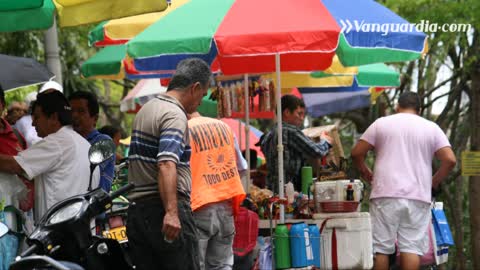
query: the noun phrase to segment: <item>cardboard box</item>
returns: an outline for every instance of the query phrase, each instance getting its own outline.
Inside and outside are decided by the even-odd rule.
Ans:
[[[322,126],[304,129],[303,131],[306,136],[310,138],[316,142],[320,142],[320,135],[323,131],[327,131],[333,140],[332,148],[327,156],[327,165],[332,161],[338,166],[340,166],[340,160],[345,156],[340,138],[337,126],[335,125],[328,125],[326,126]]]

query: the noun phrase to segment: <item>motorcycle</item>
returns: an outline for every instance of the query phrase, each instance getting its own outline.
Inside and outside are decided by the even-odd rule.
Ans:
[[[131,264],[131,260],[129,254],[129,250],[128,239],[126,233],[126,224],[129,201],[124,196],[120,196],[112,201],[112,207],[100,218],[97,217],[96,224],[96,235],[100,235],[104,237],[116,240],[119,242],[124,252],[125,259]],[[125,170],[128,166],[128,159],[123,159],[119,164],[115,166],[115,170],[114,179],[112,183],[112,190],[113,192],[126,185],[127,183],[127,177]]]
[[[125,258],[124,253],[118,241],[111,239],[94,235],[91,228],[95,218],[111,208],[113,199],[125,194],[135,187],[131,184],[128,184],[109,194],[99,188],[95,189],[84,194],[71,197],[60,202],[51,207],[41,219],[34,231],[28,236],[27,241],[29,248],[16,258],[15,262],[10,265],[10,270],[33,269],[72,269],[76,270],[87,269],[121,269],[134,269]],[[89,159],[92,164],[91,169],[91,175],[96,166],[113,156],[115,150],[113,143],[109,140],[102,140],[92,145],[89,151]]]

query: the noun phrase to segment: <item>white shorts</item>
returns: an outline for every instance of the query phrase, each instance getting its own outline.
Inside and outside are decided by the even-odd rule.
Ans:
[[[428,250],[429,246],[428,227],[431,220],[430,204],[415,200],[396,198],[379,198],[370,200],[370,212],[372,225],[373,239],[373,249],[374,253],[391,254],[395,253],[395,241],[398,241],[398,246],[401,253],[411,253],[421,255],[425,254]]]

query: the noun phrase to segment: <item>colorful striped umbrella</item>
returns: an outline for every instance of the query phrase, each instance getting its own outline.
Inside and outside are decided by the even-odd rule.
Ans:
[[[370,106],[385,88],[392,88],[400,86],[400,77],[399,73],[383,64],[373,64],[369,65],[359,66],[359,70],[352,84],[348,86],[334,87],[325,86],[321,87],[298,87],[298,89],[304,99],[307,111],[312,116],[318,117],[334,113],[344,112],[356,109]],[[323,76],[323,74],[314,71],[310,76]]]
[[[347,1],[323,0],[324,4],[340,26],[345,26],[345,30],[340,36],[337,52],[345,66],[355,66],[377,62],[389,62],[406,61],[416,59],[427,50],[426,43],[426,35],[418,31],[406,32],[392,32],[386,33],[379,27],[375,25],[389,24],[404,25],[409,23],[396,14],[375,1],[369,0],[351,0]],[[188,2],[190,0],[176,0],[168,9],[163,12],[148,14],[113,20],[100,24],[89,32],[89,41],[96,46],[103,46],[124,43],[140,33],[150,25],[160,20],[172,11]]]
[[[31,30],[42,30],[50,28],[53,24],[53,18],[56,9],[58,13],[60,26],[74,26],[98,22],[105,20],[131,16],[139,14],[163,11],[167,8],[167,0],[66,0],[2,0],[0,3],[0,32],[9,32]]]
[[[191,57],[199,57],[211,64],[217,56],[223,74],[236,74],[270,72],[275,72],[275,56],[278,52],[280,58],[280,67],[281,71],[323,70],[330,66],[340,36],[340,28],[323,4],[318,0],[305,0],[301,2],[290,0],[266,0],[260,1],[238,0],[191,0],[152,25],[127,43],[127,55],[133,59],[137,71],[174,70],[180,60]]]
[[[357,78],[359,85],[366,85],[368,86],[376,84],[390,86],[399,80],[399,74],[380,63],[355,67],[344,67],[340,62],[337,57],[333,58],[332,65],[324,71],[318,72],[282,72],[281,77],[283,92],[288,91],[294,87],[333,87],[350,86],[353,84],[354,76],[358,74]],[[131,79],[148,78],[160,78],[172,76],[170,73],[140,72],[135,69],[130,59],[125,59],[125,44],[105,47],[82,64],[81,69],[82,75],[87,78],[96,79],[122,79],[126,77]],[[275,73],[261,75],[266,79],[275,79]],[[240,76],[235,78],[241,80]]]
[[[374,86],[385,87],[398,86],[400,79],[399,73],[382,63],[358,66],[358,73],[350,74],[346,73],[346,74],[339,73],[335,74],[331,74],[323,72],[297,72],[299,73],[291,72],[285,72],[281,73],[282,92],[284,93],[288,92],[293,87],[314,89],[317,88],[322,89],[328,87],[351,87],[355,82],[360,86]],[[268,74],[260,76],[265,79],[275,80],[275,74]]]
[[[92,79],[122,79],[126,77],[131,79],[148,78],[161,78],[171,76],[173,71],[162,71],[158,72],[138,71],[134,66],[131,59],[125,57],[126,45],[112,45],[101,49],[93,56],[84,62],[81,67],[81,72],[84,77]],[[331,66],[322,72],[318,72],[314,79],[320,85],[330,85],[334,86],[351,85],[353,79],[352,75],[358,74],[358,67],[344,67],[340,62],[336,56],[334,56]],[[219,73],[219,66],[218,61],[214,61],[211,66],[214,73]],[[287,77],[289,73],[283,73],[282,80]],[[283,88],[289,88],[300,85],[293,84],[293,86],[288,86]],[[338,78],[328,78],[333,75],[338,75]],[[264,76],[274,77],[274,74]],[[299,80],[302,79],[297,76],[294,76]],[[340,75],[346,75],[342,79]]]
[[[320,86],[314,85],[297,85],[296,87],[300,88],[304,88],[315,89],[315,87],[321,88],[332,87],[332,88],[339,87],[346,87],[352,86],[355,84],[361,87],[396,87],[400,85],[400,75],[398,72],[382,63],[375,64],[365,65],[358,67],[358,74],[355,75],[354,79],[351,83],[347,85],[343,84],[332,85],[324,84]],[[309,75],[314,78],[322,78],[326,75],[321,72],[313,72]]]

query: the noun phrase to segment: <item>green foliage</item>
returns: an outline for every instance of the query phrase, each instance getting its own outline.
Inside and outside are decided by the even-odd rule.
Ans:
[[[37,91],[37,86],[27,86],[29,87],[25,87],[17,89],[13,91],[10,91],[5,94],[6,103],[7,105],[10,104],[15,101],[19,102],[23,102],[25,98],[25,96],[31,92]]]
[[[25,32],[2,33],[0,36],[0,50],[3,54],[33,58],[43,63],[44,54],[43,47],[43,37],[42,32],[38,31],[27,31]]]

